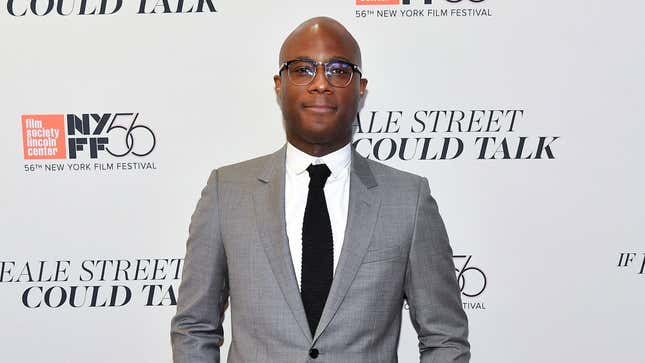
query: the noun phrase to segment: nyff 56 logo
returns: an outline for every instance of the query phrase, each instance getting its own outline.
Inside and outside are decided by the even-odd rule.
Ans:
[[[78,114],[22,115],[23,147],[24,159],[76,159],[80,156],[88,156],[92,159],[96,159],[107,153],[113,157],[123,157],[129,155],[142,157],[150,154],[156,146],[156,138],[154,133],[148,126],[138,123],[139,113],[92,113],[88,114]]]

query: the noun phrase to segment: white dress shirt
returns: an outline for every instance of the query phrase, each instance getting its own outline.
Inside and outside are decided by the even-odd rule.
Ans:
[[[302,260],[302,228],[308,193],[309,175],[306,169],[311,164],[326,164],[332,173],[327,180],[324,187],[325,198],[330,219],[333,239],[333,262],[335,271],[342,248],[348,213],[350,175],[351,147],[350,143],[338,150],[321,157],[316,157],[308,154],[287,143],[286,156],[285,191],[285,209],[286,227],[293,264],[299,288],[301,284]]]

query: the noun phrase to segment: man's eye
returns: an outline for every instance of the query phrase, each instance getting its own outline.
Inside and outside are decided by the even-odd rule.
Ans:
[[[335,75],[343,75],[347,73],[348,73],[345,69],[339,68],[333,68],[332,70],[331,68],[331,73]]]
[[[312,69],[308,67],[297,67],[292,71],[298,74],[309,74],[313,73]]]
[[[334,76],[346,76],[350,74],[351,74],[352,70],[351,66],[347,64],[338,62],[337,63],[333,63],[329,65],[328,69],[329,73],[330,74]]]

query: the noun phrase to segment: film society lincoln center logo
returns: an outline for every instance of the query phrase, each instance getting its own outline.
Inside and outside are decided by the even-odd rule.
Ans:
[[[23,154],[25,160],[57,160],[64,159],[75,163],[37,164],[25,164],[25,171],[46,170],[50,171],[67,170],[129,170],[156,169],[155,163],[144,158],[154,151],[157,141],[154,131],[141,121],[140,113],[95,113],[73,114],[22,114],[22,128]],[[117,160],[120,162],[99,162],[107,159]],[[130,162],[133,158],[137,162]],[[75,161],[85,161],[80,163]]]

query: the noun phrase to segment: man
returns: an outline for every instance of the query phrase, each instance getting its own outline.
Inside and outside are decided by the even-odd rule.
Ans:
[[[219,362],[219,348],[223,342],[222,320],[230,296],[232,337],[228,362],[312,362],[355,363],[396,362],[403,301],[407,299],[413,324],[418,333],[421,361],[437,363],[468,362],[470,355],[467,337],[467,318],[462,308],[448,239],[426,179],[388,167],[362,157],[351,148],[352,125],[367,84],[360,69],[361,56],[358,44],[342,25],[330,18],[314,18],[303,23],[288,36],[280,51],[280,69],[274,78],[275,88],[283,115],[288,144],[273,154],[215,170],[210,176],[191,221],[183,278],[179,293],[177,313],[172,322],[171,336],[175,363]]]

